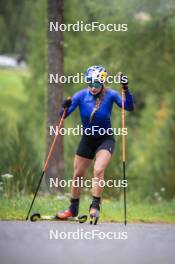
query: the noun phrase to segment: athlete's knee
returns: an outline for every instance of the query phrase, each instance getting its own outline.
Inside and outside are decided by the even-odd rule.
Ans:
[[[85,172],[86,171],[81,168],[75,167],[74,169],[74,173],[73,178],[75,179],[83,177],[85,173]]]
[[[102,178],[104,174],[104,170],[101,166],[97,165],[95,166],[94,167],[94,174],[97,178],[98,177]]]

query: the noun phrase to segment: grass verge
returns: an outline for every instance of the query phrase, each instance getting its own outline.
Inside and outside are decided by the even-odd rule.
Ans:
[[[167,202],[164,201],[160,203],[141,203],[135,203],[129,202],[127,205],[127,214],[128,222],[132,223],[135,222],[158,223],[175,223],[175,201]],[[0,198],[0,220],[13,220],[17,219],[24,220],[32,199],[32,196],[26,196],[28,197]],[[57,197],[53,196],[46,196],[48,197],[38,196],[31,212],[39,212],[45,215],[53,215],[57,210],[61,210],[67,208],[69,204],[69,199],[67,198],[61,199]],[[123,222],[123,201],[107,200],[106,198],[103,202],[100,218],[101,222]],[[80,209],[80,213],[87,214],[90,202],[90,197],[84,197],[81,201]]]

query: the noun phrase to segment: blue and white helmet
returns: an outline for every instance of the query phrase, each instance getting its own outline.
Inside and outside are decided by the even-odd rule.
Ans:
[[[88,68],[84,75],[85,77],[85,82],[89,83],[90,82],[98,82],[96,81],[103,83],[106,81],[107,76],[107,72],[105,68],[101,66],[92,66]]]

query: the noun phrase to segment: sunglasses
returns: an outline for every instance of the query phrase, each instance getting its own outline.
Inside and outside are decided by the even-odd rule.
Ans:
[[[102,87],[104,85],[102,83],[98,82],[93,82],[95,83],[90,83],[87,85],[91,88],[94,88],[92,87],[97,88],[98,88],[98,89]]]

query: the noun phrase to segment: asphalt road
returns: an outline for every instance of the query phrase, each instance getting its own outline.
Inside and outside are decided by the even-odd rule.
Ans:
[[[33,263],[40,264],[66,264],[70,263],[81,264],[117,264],[175,264],[175,225],[161,224],[128,224],[126,227],[122,224],[100,224],[96,226],[90,226],[88,223],[82,224],[63,222],[26,222],[0,221],[0,264],[29,264]]]

